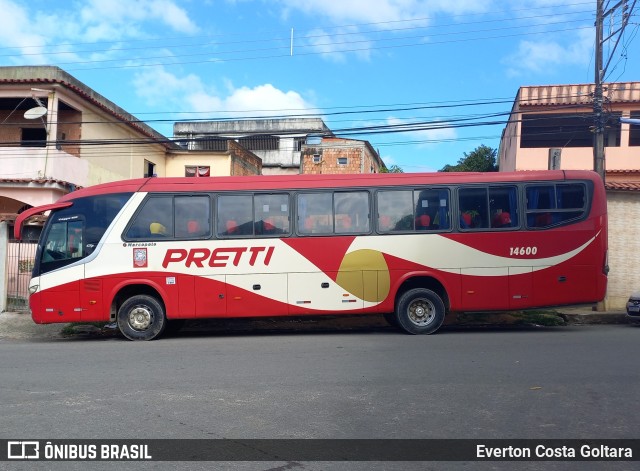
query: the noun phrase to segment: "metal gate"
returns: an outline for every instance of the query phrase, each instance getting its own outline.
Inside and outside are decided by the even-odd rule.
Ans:
[[[28,299],[29,295],[28,288],[35,259],[37,244],[37,239],[31,239],[18,241],[14,240],[10,240],[7,245],[7,311],[28,311]]]

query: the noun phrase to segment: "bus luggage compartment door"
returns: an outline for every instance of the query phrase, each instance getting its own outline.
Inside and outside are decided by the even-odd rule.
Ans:
[[[290,273],[288,279],[288,296],[291,314],[304,314],[315,311],[337,314],[362,310],[364,306],[363,300],[355,295],[363,290],[362,271],[352,271],[354,272],[328,273],[319,272],[301,273]],[[336,281],[340,276],[340,284]]]
[[[227,287],[227,314],[232,317],[252,317],[278,315],[288,315],[287,296],[287,274],[276,274],[257,274],[227,275],[226,279]]]
[[[509,301],[508,296],[509,292],[508,271],[508,267],[499,267],[495,268],[463,268],[461,271],[461,304],[462,310],[475,311],[473,310],[505,309],[509,309]]]
[[[227,289],[225,281],[226,275],[210,275],[208,276],[201,276],[195,277],[194,288],[196,317],[225,317],[227,312]]]

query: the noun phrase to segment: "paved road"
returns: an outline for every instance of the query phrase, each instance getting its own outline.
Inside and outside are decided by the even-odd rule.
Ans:
[[[236,331],[229,333],[186,334],[153,342],[129,342],[118,338],[82,340],[42,339],[0,339],[0,437],[7,438],[343,438],[640,438],[640,325],[601,325],[519,329],[445,328],[435,336],[409,336],[384,328],[313,332]],[[370,464],[285,464],[249,463],[247,469],[371,469]],[[524,463],[467,465],[459,469],[524,469]],[[544,469],[602,469],[578,463],[545,463]],[[627,463],[615,463],[606,469],[635,469]],[[449,463],[432,469],[450,469]],[[406,462],[393,469],[408,469]],[[379,469],[391,469],[389,462]]]

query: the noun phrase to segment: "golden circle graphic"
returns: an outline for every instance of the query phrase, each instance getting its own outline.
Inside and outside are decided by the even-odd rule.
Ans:
[[[387,264],[382,253],[378,251],[369,249],[362,249],[346,254],[341,263],[336,280],[338,285],[353,295],[368,302],[382,302],[387,296],[390,289],[390,276]]]

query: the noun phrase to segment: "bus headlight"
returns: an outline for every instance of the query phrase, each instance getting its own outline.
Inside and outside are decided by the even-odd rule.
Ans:
[[[31,295],[37,292],[39,285],[30,285],[28,291],[29,289],[29,294]]]

